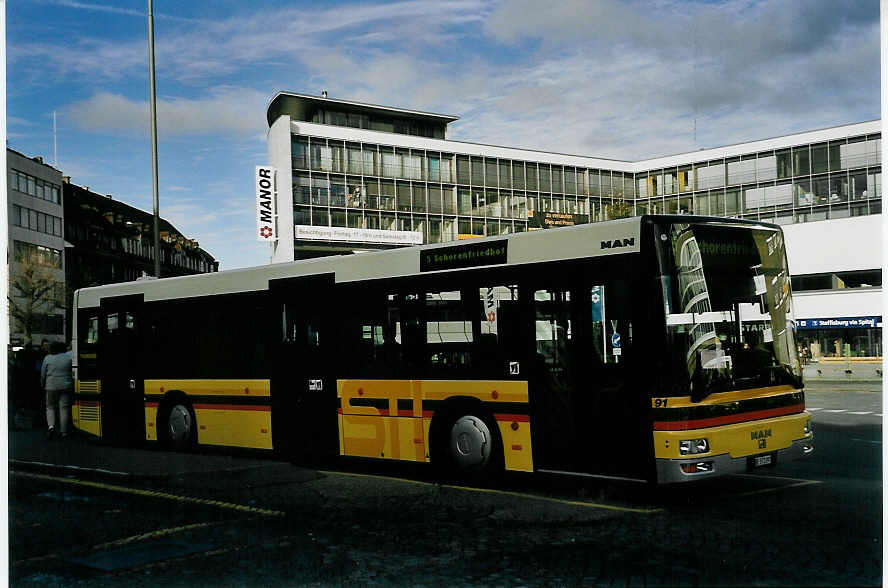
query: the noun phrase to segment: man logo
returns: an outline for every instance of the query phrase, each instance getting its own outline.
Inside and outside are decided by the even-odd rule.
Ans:
[[[601,249],[621,248],[635,245],[635,237],[630,237],[632,238],[617,239],[610,241],[601,241]]]

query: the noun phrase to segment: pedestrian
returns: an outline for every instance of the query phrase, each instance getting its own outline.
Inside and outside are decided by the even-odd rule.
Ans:
[[[57,437],[56,424],[59,424],[60,438],[68,437],[71,423],[71,405],[73,392],[72,357],[64,343],[58,342],[52,345],[51,354],[44,359],[41,371],[41,385],[45,392],[46,396],[47,440]]]

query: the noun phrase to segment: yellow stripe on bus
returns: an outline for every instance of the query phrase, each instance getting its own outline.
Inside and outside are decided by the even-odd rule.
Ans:
[[[430,460],[429,433],[432,415],[423,411],[423,401],[442,401],[455,397],[471,397],[485,402],[521,404],[528,404],[528,385],[526,381],[505,381],[489,380],[467,381],[425,380],[338,380],[337,389],[341,404],[341,413],[339,417],[340,451],[342,455],[424,462]],[[521,418],[511,418],[507,413],[497,424],[503,444],[503,454],[506,470],[533,472],[530,425],[526,408]],[[378,406],[368,405],[361,400],[381,401]],[[399,400],[409,402],[409,409],[403,405],[398,405]]]
[[[787,448],[793,441],[813,436],[804,431],[806,422],[811,418],[807,412],[793,415],[687,431],[653,431],[655,454],[657,459],[703,458],[714,455],[729,454],[733,459]],[[707,438],[710,451],[704,454],[684,455],[680,454],[680,440]]]
[[[174,380],[145,380],[145,395],[161,395],[173,390],[180,390],[190,395],[213,396],[249,396],[266,397],[270,396],[270,380],[246,380],[198,379]]]
[[[759,398],[772,397],[800,391],[788,385],[718,393],[714,393],[699,402],[692,402],[690,396],[680,397],[669,397],[651,398],[651,408],[683,408],[713,405]]]

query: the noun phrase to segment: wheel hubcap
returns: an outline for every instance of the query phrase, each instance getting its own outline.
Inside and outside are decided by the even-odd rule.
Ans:
[[[463,416],[455,422],[451,430],[450,441],[451,454],[457,466],[461,469],[479,469],[484,467],[490,459],[491,447],[491,434],[486,424],[479,418],[472,416]]]
[[[177,405],[172,408],[168,423],[168,428],[171,440],[177,443],[185,442],[190,437],[192,425],[192,421],[190,411],[185,407],[181,405]]]

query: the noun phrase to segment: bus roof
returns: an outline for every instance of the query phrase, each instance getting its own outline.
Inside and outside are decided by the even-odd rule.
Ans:
[[[78,308],[97,308],[103,298],[143,294],[145,302],[215,295],[268,291],[270,280],[333,273],[337,283],[400,277],[472,267],[493,267],[633,253],[639,252],[642,221],[646,218],[750,226],[774,229],[779,227],[751,221],[710,217],[651,215],[557,228],[350,255],[325,257],[188,276],[141,280],[80,289],[75,298]]]

